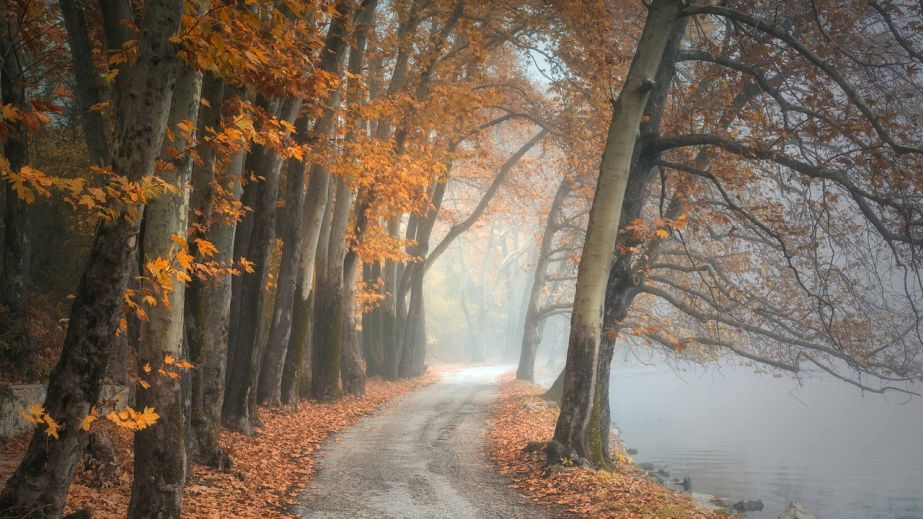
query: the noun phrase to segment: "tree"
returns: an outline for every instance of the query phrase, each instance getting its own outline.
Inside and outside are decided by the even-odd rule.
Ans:
[[[13,183],[6,180],[5,185],[6,196],[3,217],[4,226],[3,243],[3,263],[0,272],[0,334],[9,359],[11,365],[21,363],[29,357],[28,339],[25,335],[24,315],[27,296],[27,283],[30,254],[28,201],[20,198]],[[0,67],[0,94],[4,108],[3,119],[4,123],[3,142],[3,155],[0,170],[20,172],[25,165],[28,142],[28,136],[22,115],[29,111],[26,95],[27,78],[25,72],[30,65],[21,29],[14,26],[13,21],[19,16],[7,2],[1,2],[0,9],[7,18],[0,29],[0,53],[2,60]]]
[[[341,362],[341,382],[345,393],[361,397],[365,396],[366,366],[359,350],[356,326],[356,297],[358,269],[357,256],[348,254],[347,234],[354,195],[354,190],[343,176],[336,180],[336,201],[331,214],[329,241],[324,278],[342,286],[342,290],[333,292],[343,300],[337,304],[341,314],[333,319],[333,327],[339,322],[342,327],[339,335],[331,334],[342,343],[338,346]],[[373,1],[364,4],[357,16],[354,34],[357,44],[351,49],[348,64],[347,98],[355,111],[364,105],[357,79],[362,73],[371,25],[374,19],[377,2]],[[354,129],[350,129],[345,136],[346,142],[354,142],[357,137]]]
[[[341,357],[346,354],[343,343],[353,331],[344,325],[344,305],[349,303],[342,291],[345,238],[352,200],[352,191],[340,180],[332,181],[328,165],[319,164],[312,168],[311,204],[312,214],[309,240],[312,244],[310,263],[305,269],[312,267],[314,271],[301,274],[307,278],[313,274],[315,286],[319,299],[315,299],[317,306],[311,310],[317,321],[311,328],[313,350],[311,360],[312,369],[311,386],[315,398],[329,400],[338,398],[341,374],[347,391],[362,397],[364,393],[364,369],[360,369],[361,359],[352,372],[352,378],[341,372]],[[350,103],[358,103],[359,90],[355,86],[362,72],[366,42],[372,26],[377,2],[364,2],[355,16],[352,34],[356,42],[350,53],[346,94]],[[323,116],[318,122],[317,131],[328,139],[334,134],[334,122],[340,100],[339,93],[332,93]],[[330,70],[340,76],[343,66],[342,55],[338,55],[338,62],[330,61]],[[303,311],[308,312],[306,291],[300,291]],[[354,380],[354,385],[346,385],[347,379]],[[346,45],[341,43],[340,51],[345,51]],[[348,133],[345,140],[352,141]]]
[[[251,227],[238,228],[238,234],[235,238],[235,249],[241,234],[246,234],[246,256],[256,272],[242,278],[235,350],[232,360],[229,364],[228,379],[222,414],[225,425],[250,435],[257,419],[254,412],[262,351],[259,334],[263,303],[262,294],[269,268],[269,261],[274,234],[279,183],[283,157],[267,145],[259,145],[249,156],[245,165],[245,174],[249,165],[250,174],[265,179],[253,186],[254,200]],[[279,120],[291,123],[303,105],[301,100],[290,97],[276,104]]]
[[[183,65],[174,90],[168,121],[176,136],[165,150],[167,159],[171,161],[172,170],[163,170],[158,174],[175,189],[151,201],[146,207],[142,251],[146,274],[151,276],[161,292],[160,302],[149,310],[147,320],[142,323],[138,354],[139,372],[148,371],[161,362],[168,365],[183,357],[183,324],[185,297],[185,283],[191,279],[188,272],[192,267],[193,256],[185,239],[189,206],[189,191],[187,187],[191,180],[192,160],[190,149],[195,138],[193,121],[197,121],[203,75],[187,65]],[[186,450],[185,411],[179,376],[152,377],[150,388],[137,394],[136,406],[156,408],[160,425],[135,432],[133,487],[128,513],[130,517],[179,516],[182,508],[183,489],[186,478]],[[175,262],[178,269],[172,274],[163,274],[164,266]]]
[[[272,316],[272,321],[260,373],[258,402],[275,406],[281,405],[282,393],[282,369],[290,342],[292,315],[292,308],[297,282],[298,270],[301,266],[304,249],[302,228],[305,196],[306,172],[304,163],[298,159],[290,158],[286,163],[285,211],[277,226],[282,228],[280,233],[283,241],[283,248]],[[308,120],[302,114],[295,123],[296,139],[305,144]]]
[[[562,205],[571,188],[566,178],[559,185],[549,210],[539,251],[531,287],[529,293],[528,306],[524,326],[524,332],[521,345],[522,349],[516,374],[517,379],[532,381],[534,377],[534,371],[536,351],[541,340],[540,326],[542,326],[543,317],[555,309],[551,307],[541,308],[540,303],[546,280],[554,242],[554,236],[562,223]]]
[[[500,166],[488,187],[473,210],[464,219],[453,225],[428,255],[423,256],[422,264],[407,278],[412,287],[416,287],[410,294],[410,312],[405,318],[404,344],[401,350],[400,374],[405,377],[422,375],[425,346],[425,320],[422,312],[423,304],[423,278],[428,267],[447,250],[452,241],[472,227],[484,213],[499,190],[521,159],[548,135],[549,130],[543,127],[528,141],[521,146]],[[427,234],[417,234],[427,239],[423,243],[428,245],[428,232],[431,232],[432,223],[427,223],[423,229]],[[435,221],[435,212],[431,218]],[[424,248],[420,253],[425,254]]]
[[[564,375],[564,392],[554,437],[547,449],[549,461],[556,462],[562,458],[587,459],[594,464],[603,463],[606,440],[599,437],[598,422],[599,405],[597,384],[604,288],[611,262],[622,203],[627,183],[631,159],[644,109],[651,91],[656,85],[654,79],[674,23],[679,17],[681,2],[670,0],[652,1],[646,23],[622,90],[614,103],[608,138],[602,161],[578,274],[571,324],[571,333]]]
[[[629,204],[624,205],[616,257],[607,285],[605,323],[598,372],[599,430],[608,426],[607,405],[608,365],[615,336],[634,335],[682,353],[687,349],[710,356],[719,348],[772,369],[800,374],[814,369],[873,392],[908,391],[895,383],[917,378],[916,354],[893,356],[886,353],[895,344],[906,353],[918,350],[907,331],[917,328],[919,319],[893,305],[915,307],[913,292],[893,292],[886,281],[870,292],[844,289],[894,275],[881,272],[882,263],[864,256],[865,246],[844,237],[859,235],[868,242],[881,242],[907,277],[914,237],[891,203],[893,186],[902,185],[901,163],[914,162],[918,147],[893,135],[908,135],[898,123],[883,125],[898,95],[877,82],[864,80],[864,99],[850,81],[863,76],[865,66],[888,68],[839,49],[864,49],[868,43],[833,43],[823,26],[882,14],[873,7],[866,11],[815,10],[815,22],[781,27],[758,13],[749,16],[731,7],[697,6],[685,8],[683,15],[709,14],[723,20],[725,32],[715,29],[696,35],[700,44],[713,34],[735,34],[741,23],[756,34],[726,41],[711,50],[684,50],[676,59],[701,63],[687,71],[715,96],[715,84],[727,101],[712,106],[693,96],[685,99],[704,123],[678,117],[668,128],[689,134],[662,137],[653,125],[649,136],[639,142],[629,175]],[[893,152],[885,183],[866,182],[865,162]],[[867,317],[870,308],[888,308],[893,317],[875,319],[894,324],[880,328]],[[662,180],[659,200],[647,196],[647,184],[658,170]],[[801,11],[793,6],[791,11],[773,13],[777,20],[794,20]],[[659,119],[664,109],[649,104],[647,118]],[[842,91],[841,103],[831,103],[830,89]],[[628,312],[639,293],[644,305]],[[904,215],[916,204],[905,199]],[[904,74],[900,66],[883,74]],[[881,102],[879,114],[869,106]],[[896,335],[885,330],[904,329]]]
[[[194,275],[187,286],[184,323],[190,359],[196,366],[190,385],[190,440],[189,458],[196,462],[219,468],[228,468],[230,460],[219,444],[221,417],[225,388],[231,292],[231,272],[210,276]],[[236,216],[222,213],[219,208],[224,201],[223,193],[227,190],[231,201],[238,201],[242,193],[241,179],[243,171],[244,153],[240,151],[233,153],[228,163],[222,166],[218,150],[207,148],[200,150],[201,167],[193,166],[191,205],[192,229],[189,240],[196,245],[196,261],[200,263],[212,262],[217,266],[233,264],[234,234]],[[202,96],[209,106],[200,106],[198,135],[205,135],[206,126],[221,127],[229,121],[221,114],[222,105],[233,97],[234,89],[212,73],[207,73],[203,81]],[[199,246],[205,243],[211,246]]]
[[[36,431],[24,458],[0,495],[0,511],[22,511],[44,517],[57,517],[63,509],[65,494],[87,439],[87,431],[77,425],[87,416],[98,398],[118,323],[119,312],[127,286],[131,260],[138,240],[138,206],[129,203],[118,217],[100,223],[86,269],[74,298],[63,351],[50,379],[43,408],[57,421],[65,425],[56,441],[48,442],[43,431]],[[152,174],[162,141],[177,71],[176,45],[170,40],[179,29],[182,12],[181,2],[170,0],[153,0],[147,3],[140,26],[137,60],[126,72],[126,89],[119,97],[116,113],[116,129],[111,158],[111,171],[133,183],[138,183]]]

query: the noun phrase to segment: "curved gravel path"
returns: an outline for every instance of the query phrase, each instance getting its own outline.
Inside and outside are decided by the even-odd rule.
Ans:
[[[319,463],[320,469],[317,479],[307,490],[298,511],[303,518],[543,518],[548,516],[509,489],[506,480],[494,473],[481,451],[489,405],[496,397],[496,379],[510,367],[472,368],[449,374],[440,381],[404,397],[379,415],[365,419],[338,436],[323,449]]]

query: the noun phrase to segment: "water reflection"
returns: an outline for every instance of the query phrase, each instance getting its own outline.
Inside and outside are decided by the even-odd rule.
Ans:
[[[861,395],[857,389],[834,380],[811,378],[801,386],[794,379],[755,374],[753,368],[725,365],[717,369],[690,368],[678,373],[661,361],[646,365],[625,357],[615,359],[611,389],[613,416],[627,445],[638,449],[636,461],[669,466],[671,478],[691,477],[694,491],[726,496],[732,499],[762,499],[766,506],[762,512],[747,514],[753,518],[775,518],[791,500],[800,501],[821,518],[923,518],[923,399],[908,401],[900,396]]]

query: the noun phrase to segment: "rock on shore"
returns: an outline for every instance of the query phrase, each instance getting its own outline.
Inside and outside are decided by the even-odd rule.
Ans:
[[[816,517],[802,505],[796,502],[791,502],[782,514],[779,515],[778,519],[816,519]]]

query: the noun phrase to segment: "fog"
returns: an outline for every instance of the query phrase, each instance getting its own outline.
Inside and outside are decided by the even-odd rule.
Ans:
[[[764,511],[747,513],[746,518],[775,518],[791,500],[803,503],[821,518],[923,518],[923,401],[903,394],[871,394],[828,376],[779,374],[727,355],[716,359],[688,358],[652,345],[619,343],[613,367],[611,390],[612,419],[625,446],[639,450],[634,461],[668,471],[663,483],[677,488],[684,477],[692,478],[692,491],[733,500],[760,499],[765,505]],[[522,339],[523,299],[530,287],[529,270],[535,253],[527,227],[507,225],[500,215],[461,239],[433,268],[427,279],[427,328],[431,362],[484,363],[476,377],[453,382],[474,383],[514,370]],[[567,314],[550,317],[545,324],[536,369],[537,382],[548,387],[563,367],[569,323]]]

